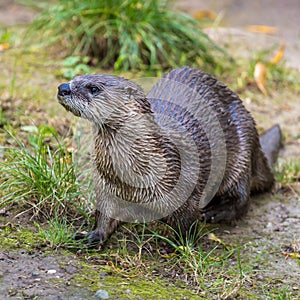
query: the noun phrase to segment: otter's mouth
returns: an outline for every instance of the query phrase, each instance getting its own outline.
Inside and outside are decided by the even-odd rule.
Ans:
[[[81,113],[80,112],[69,105],[66,100],[65,97],[59,94],[57,94],[57,98],[59,103],[68,111],[73,113],[75,116],[80,117],[81,115]],[[70,98],[69,96],[68,98]]]

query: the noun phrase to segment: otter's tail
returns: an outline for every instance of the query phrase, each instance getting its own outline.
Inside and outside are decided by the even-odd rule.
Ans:
[[[270,167],[272,168],[272,167],[275,163],[277,159],[279,151],[282,146],[282,134],[279,125],[275,125],[263,133],[260,137],[260,143],[263,151],[268,161]]]

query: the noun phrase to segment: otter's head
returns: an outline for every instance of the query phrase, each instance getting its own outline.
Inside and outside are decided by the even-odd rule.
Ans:
[[[77,76],[70,82],[59,85],[57,96],[59,102],[66,110],[70,111],[76,116],[85,118],[94,123],[100,125],[113,122],[126,117],[129,114],[133,112],[135,108],[139,108],[142,104],[147,102],[145,96],[141,87],[129,80],[120,77],[107,75],[96,75],[89,75]]]

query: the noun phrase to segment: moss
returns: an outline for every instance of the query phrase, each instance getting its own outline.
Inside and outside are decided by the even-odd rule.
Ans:
[[[76,286],[89,286],[92,291],[96,291],[101,288],[107,290],[111,298],[116,299],[199,299],[200,296],[195,294],[192,290],[187,288],[179,283],[173,283],[161,278],[156,278],[137,276],[132,274],[125,277],[114,273],[113,267],[105,266],[98,266],[82,263],[82,268],[80,273],[73,278],[72,284]]]
[[[23,249],[27,251],[31,251],[38,247],[41,243],[37,233],[32,231],[32,229],[28,229],[18,225],[11,225],[10,222],[7,226],[0,227],[0,241],[1,239],[0,249]]]
[[[112,296],[120,296],[124,299],[189,299],[199,299],[201,298],[199,294],[197,295],[189,289],[177,285],[161,279],[129,279],[125,280],[121,278],[110,277],[105,280],[105,284],[110,292]],[[205,299],[205,297],[202,298]]]

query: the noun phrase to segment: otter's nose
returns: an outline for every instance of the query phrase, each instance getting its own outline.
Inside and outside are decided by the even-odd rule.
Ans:
[[[65,96],[70,95],[71,91],[70,88],[70,84],[68,83],[64,83],[58,86],[58,95],[63,96]]]

